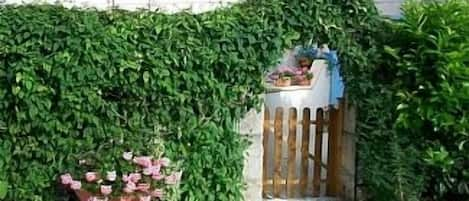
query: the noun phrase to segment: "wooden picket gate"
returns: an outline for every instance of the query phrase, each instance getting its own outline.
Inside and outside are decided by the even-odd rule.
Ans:
[[[343,112],[340,107],[336,109],[332,107],[326,111],[319,107],[315,112],[315,119],[312,119],[311,108],[305,108],[300,113],[303,117],[298,121],[299,115],[296,108],[289,108],[287,118],[283,117],[285,113],[283,108],[276,108],[272,121],[270,111],[266,108],[264,116],[264,121],[263,144],[264,149],[263,168],[263,195],[267,198],[286,198],[317,197],[324,196],[337,197],[340,193],[341,183],[339,175],[339,169],[341,161],[341,145],[340,147],[343,124]]]

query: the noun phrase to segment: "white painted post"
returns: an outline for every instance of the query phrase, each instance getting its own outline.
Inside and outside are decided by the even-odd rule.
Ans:
[[[243,175],[244,173],[244,179],[247,185],[244,194],[246,201],[262,201],[262,181],[263,169],[262,165],[263,155],[263,147],[262,143],[263,137],[263,119],[264,107],[259,112],[253,109],[246,114],[244,118],[240,121],[239,126],[239,131],[241,135],[246,136],[250,140],[251,144],[245,153],[245,157]]]

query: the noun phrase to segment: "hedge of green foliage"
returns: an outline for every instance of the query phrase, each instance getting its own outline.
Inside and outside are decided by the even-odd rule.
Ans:
[[[229,201],[242,200],[243,183],[242,178],[243,154],[246,144],[234,129],[234,122],[248,110],[261,104],[258,95],[263,93],[263,76],[267,68],[276,64],[284,49],[313,40],[329,43],[331,47],[340,50],[344,68],[352,71],[363,71],[368,64],[368,56],[374,51],[371,47],[372,28],[376,26],[376,12],[371,0],[336,1],[332,0],[250,0],[230,8],[197,15],[182,13],[172,15],[150,12],[104,11],[68,9],[52,6],[0,6],[0,164],[0,179],[9,184],[6,200],[47,201],[56,199],[54,179],[61,171],[77,169],[77,161],[82,154],[97,156],[96,160],[112,164],[116,155],[129,148],[138,152],[148,146],[149,139],[162,136],[166,142],[166,152],[173,158],[184,160],[184,172],[182,188],[184,201]]]
[[[354,90],[354,95],[363,97],[358,101],[360,110],[358,131],[361,135],[360,145],[361,171],[371,201],[416,201],[421,200],[430,201],[462,201],[469,200],[469,126],[469,2],[464,0],[445,1],[421,3],[409,3],[404,7],[402,20],[390,23],[383,28],[383,35],[378,36],[383,40],[377,42],[382,45],[379,54],[375,58],[374,73],[364,73],[368,78],[364,80],[363,85],[370,85],[362,93],[358,90]],[[358,85],[352,84],[355,89],[360,89]]]

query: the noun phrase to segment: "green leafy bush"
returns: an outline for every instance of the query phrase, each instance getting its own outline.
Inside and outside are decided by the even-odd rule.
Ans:
[[[363,177],[371,200],[429,200],[442,201],[469,200],[469,149],[467,144],[469,125],[468,119],[469,99],[469,2],[462,0],[450,0],[438,2],[411,2],[404,6],[404,16],[402,20],[390,23],[383,27],[385,32],[381,37],[382,52],[375,57],[377,64],[372,68],[375,73],[367,73],[368,77],[362,85],[371,85],[362,93],[358,90],[364,88],[353,83],[356,94],[366,98],[358,99],[360,109],[359,130],[361,135],[360,150]]]
[[[249,109],[262,103],[258,96],[264,91],[262,79],[267,68],[275,64],[285,49],[313,40],[330,43],[332,48],[340,50],[344,68],[364,68],[373,49],[370,41],[377,14],[370,0],[341,1],[327,0],[306,1],[302,0],[250,0],[233,7],[198,15],[183,13],[172,15],[150,12],[103,11],[68,9],[51,6],[4,6],[0,8],[0,123],[0,179],[5,178],[9,186],[6,200],[41,201],[55,200],[54,179],[64,170],[78,171],[78,161],[83,154],[94,155],[103,163],[115,161],[114,156],[129,148],[139,153],[146,149],[149,139],[162,137],[166,143],[165,152],[172,158],[184,160],[184,173],[182,187],[184,201],[233,201],[242,199],[243,183],[242,179],[243,155],[246,143],[234,129],[235,122]]]

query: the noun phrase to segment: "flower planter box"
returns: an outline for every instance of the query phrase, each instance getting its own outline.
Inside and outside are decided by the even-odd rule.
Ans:
[[[301,80],[297,80],[295,83],[296,85],[303,86],[307,86],[311,85],[311,80],[305,79]]]
[[[287,79],[283,78],[279,78],[281,79],[277,79],[275,82],[275,86],[282,87],[284,87],[291,86],[291,82],[292,82],[290,78]]]

